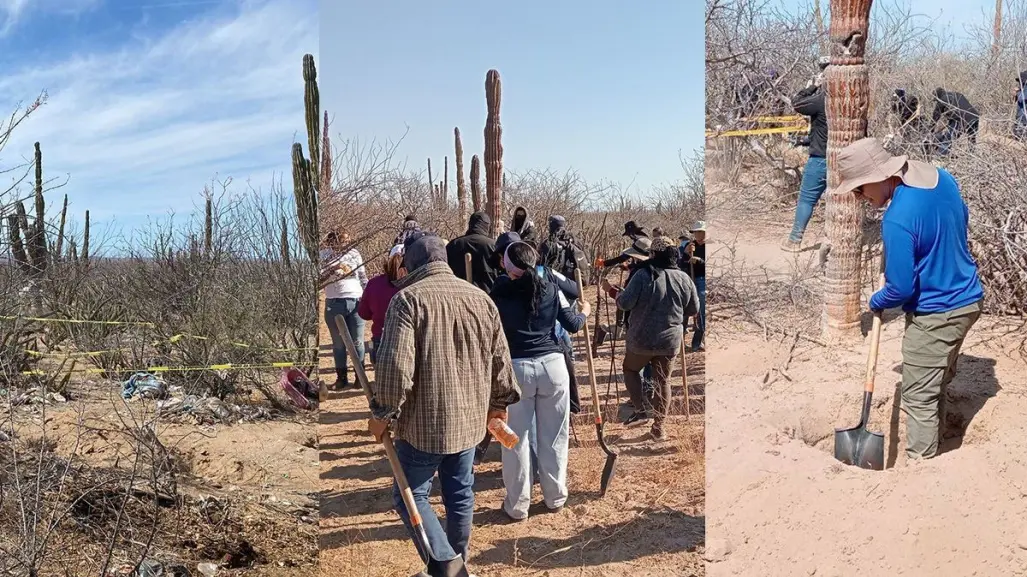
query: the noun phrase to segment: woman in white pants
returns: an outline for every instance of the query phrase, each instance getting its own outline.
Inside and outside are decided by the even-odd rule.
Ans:
[[[587,303],[582,302],[582,313],[562,305],[557,286],[537,272],[538,254],[530,245],[516,241],[507,247],[503,256],[506,273],[497,280],[490,293],[500,313],[513,362],[513,368],[522,392],[520,401],[508,408],[508,425],[521,439],[513,449],[503,449],[503,478],[507,493],[502,509],[513,520],[526,520],[531,502],[530,446],[529,435],[533,419],[536,425],[538,469],[543,498],[547,507],[555,511],[563,507],[568,495],[566,480],[570,414],[570,380],[560,343],[553,332],[557,321],[569,332],[578,332],[584,325],[590,311]]]

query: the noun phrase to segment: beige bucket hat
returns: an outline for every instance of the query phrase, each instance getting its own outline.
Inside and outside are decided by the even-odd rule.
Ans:
[[[650,257],[649,252],[651,248],[652,242],[648,237],[640,237],[633,242],[632,246],[622,252],[622,255],[630,256],[631,257],[642,260],[646,260]]]
[[[869,137],[851,143],[839,152],[837,158],[837,167],[842,181],[831,192],[836,194],[854,191],[867,184],[881,182],[896,175],[907,185],[916,188],[933,188],[937,186],[939,179],[937,168],[927,163],[908,159],[907,155],[893,156],[887,151],[878,139]]]

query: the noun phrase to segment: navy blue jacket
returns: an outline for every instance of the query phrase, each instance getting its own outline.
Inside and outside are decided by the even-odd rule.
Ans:
[[[587,319],[573,308],[560,306],[559,289],[555,283],[545,278],[543,283],[544,289],[539,308],[533,316],[529,314],[531,294],[520,284],[503,275],[498,278],[489,294],[498,308],[511,353],[511,358],[533,358],[552,353],[562,354],[563,350],[554,333],[554,327],[558,321],[569,333],[575,333],[581,330]]]

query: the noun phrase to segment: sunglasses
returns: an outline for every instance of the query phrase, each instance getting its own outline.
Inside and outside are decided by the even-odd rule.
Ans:
[[[852,191],[854,195],[858,198],[865,198],[863,192],[863,186],[861,186]]]

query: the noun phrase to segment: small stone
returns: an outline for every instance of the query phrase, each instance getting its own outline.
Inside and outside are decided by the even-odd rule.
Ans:
[[[206,577],[213,577],[217,574],[218,570],[218,565],[214,563],[199,563],[197,567],[198,572],[199,572]]]
[[[707,561],[713,563],[724,561],[733,550],[733,547],[730,541],[726,539],[711,539],[707,541],[703,555],[703,558]]]

